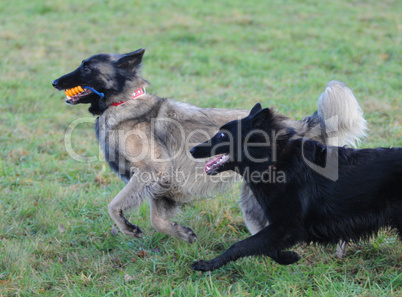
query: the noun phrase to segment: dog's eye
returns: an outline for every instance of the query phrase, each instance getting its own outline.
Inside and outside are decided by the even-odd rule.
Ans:
[[[221,138],[225,138],[227,135],[226,134],[222,132],[220,135]]]
[[[88,66],[84,65],[83,70],[85,71],[89,71],[90,70]]]

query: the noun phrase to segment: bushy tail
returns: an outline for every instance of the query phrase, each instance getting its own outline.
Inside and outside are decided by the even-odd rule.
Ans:
[[[321,129],[327,133],[326,141],[326,145],[344,146],[342,145],[357,146],[361,139],[366,136],[367,124],[365,119],[364,119],[362,110],[353,93],[345,84],[339,81],[330,81],[327,85],[325,91],[320,96],[318,103],[318,115],[321,120]]]

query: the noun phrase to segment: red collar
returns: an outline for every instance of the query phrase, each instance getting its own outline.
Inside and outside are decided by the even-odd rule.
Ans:
[[[132,99],[134,99],[142,95],[146,94],[145,88],[141,87],[139,88],[135,91],[134,92],[132,95]],[[111,106],[118,106],[127,102],[129,100],[125,101],[124,101],[116,103],[112,103]]]

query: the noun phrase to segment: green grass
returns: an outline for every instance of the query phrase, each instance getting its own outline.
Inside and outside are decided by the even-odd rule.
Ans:
[[[355,93],[369,123],[369,134],[362,147],[402,146],[401,107],[401,46],[400,1],[241,1],[237,0],[225,1],[61,1],[17,0],[0,2],[0,248],[0,296],[330,296],[402,296],[402,247],[394,232],[385,231],[372,241],[353,246],[345,260],[334,259],[334,247],[324,248],[309,246],[297,247],[303,258],[298,264],[284,267],[274,263],[268,258],[245,258],[206,275],[188,269],[194,260],[212,258],[248,234],[237,204],[238,186],[215,199],[188,205],[175,220],[195,229],[200,241],[191,245],[153,231],[149,221],[149,206],[145,203],[138,212],[130,213],[130,220],[142,227],[145,233],[143,240],[111,235],[112,222],[107,212],[107,205],[124,185],[103,161],[90,123],[80,124],[73,134],[74,149],[80,154],[99,158],[95,163],[80,163],[69,157],[64,145],[64,135],[69,124],[79,118],[90,117],[86,106],[65,106],[62,95],[51,87],[52,80],[76,68],[82,59],[100,52],[125,53],[141,47],[146,48],[142,75],[152,83],[149,92],[206,107],[251,108],[256,102],[275,107],[283,114],[299,119],[313,112],[319,95],[329,80],[336,79],[345,81]]]

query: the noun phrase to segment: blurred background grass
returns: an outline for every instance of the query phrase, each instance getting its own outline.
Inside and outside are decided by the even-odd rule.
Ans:
[[[288,267],[280,266],[265,258],[243,259],[209,275],[191,272],[188,268],[194,259],[212,257],[247,235],[237,203],[238,187],[216,199],[200,202],[186,208],[177,220],[193,228],[199,236],[199,243],[190,245],[152,231],[146,204],[129,219],[140,225],[147,234],[142,241],[109,234],[112,222],[107,213],[107,205],[123,185],[103,161],[90,123],[78,125],[73,134],[74,151],[86,156],[96,156],[101,160],[90,163],[79,163],[69,157],[64,146],[64,135],[69,124],[78,118],[91,117],[86,106],[66,106],[62,95],[51,87],[52,80],[74,69],[88,56],[103,52],[125,53],[141,48],[146,48],[142,75],[152,83],[148,92],[205,107],[250,108],[257,102],[274,107],[283,114],[299,119],[313,112],[319,95],[331,79],[343,80],[353,90],[362,107],[371,131],[361,147],[401,146],[401,8],[401,1],[228,1],[38,1],[16,1],[0,2],[0,213],[0,296],[98,296],[113,295],[136,296],[245,296],[274,295],[347,296],[356,295],[379,296],[397,296],[402,286],[400,243],[393,232],[385,232],[372,242],[353,246],[346,260],[335,260],[331,248],[300,247],[303,258],[299,264]]]

